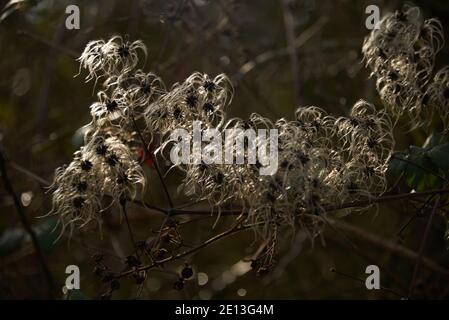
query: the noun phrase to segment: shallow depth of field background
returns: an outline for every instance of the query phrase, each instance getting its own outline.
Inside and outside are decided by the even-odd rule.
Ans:
[[[344,115],[358,99],[364,98],[382,108],[375,86],[361,60],[361,45],[369,31],[365,27],[365,6],[376,4],[385,12],[400,8],[402,1],[365,1],[301,0],[291,1],[290,9],[294,17],[295,33],[304,43],[297,50],[298,68],[296,74],[301,92],[295,92],[291,59],[285,52],[286,38],[281,1],[277,0],[203,0],[63,1],[41,0],[36,3],[21,0],[15,10],[8,11],[0,23],[0,142],[10,161],[9,175],[44,248],[49,266],[58,286],[64,286],[66,265],[77,264],[81,271],[81,291],[79,297],[98,298],[106,286],[92,274],[93,264],[92,254],[103,252],[110,267],[119,272],[125,267],[121,259],[132,252],[126,227],[114,210],[105,214],[105,228],[102,238],[96,230],[76,235],[69,243],[65,237],[54,245],[55,234],[50,233],[55,219],[37,219],[51,209],[51,202],[43,181],[15,169],[20,166],[48,181],[52,180],[54,169],[71,161],[72,155],[82,144],[79,128],[90,121],[89,106],[96,98],[92,83],[84,83],[85,72],[75,78],[79,68],[76,60],[88,41],[119,34],[143,40],[149,51],[145,69],[156,72],[168,87],[197,71],[214,75],[225,72],[236,86],[234,99],[228,115],[246,117],[254,111],[274,119],[285,117],[290,120],[297,104],[318,106],[333,114]],[[275,271],[262,279],[251,272],[243,273],[245,264],[239,262],[255,249],[252,232],[232,236],[214,244],[184,261],[178,261],[165,266],[167,271],[151,271],[141,298],[209,298],[366,299],[397,298],[394,294],[381,290],[368,291],[362,284],[347,277],[330,272],[330,268],[351,276],[364,279],[366,266],[370,264],[382,265],[389,272],[381,274],[381,285],[406,293],[413,271],[414,261],[402,258],[381,247],[353,238],[358,250],[351,249],[338,233],[326,229],[324,240],[311,244],[300,237],[286,239]],[[47,298],[47,288],[32,247],[18,219],[11,198],[1,185],[0,190],[0,298]],[[354,213],[343,220],[369,232],[417,251],[427,219],[426,213],[414,220],[399,239],[395,234],[415,211],[413,206],[404,202],[395,202],[364,213]],[[449,254],[444,238],[447,222],[437,215],[424,253],[445,267],[449,265]],[[448,298],[449,280],[421,266],[417,290],[419,297]],[[213,231],[214,217],[181,228],[185,243],[194,245],[229,226],[230,221],[223,217]],[[161,222],[162,216],[149,214],[134,206],[129,213],[137,240],[147,239]],[[416,1],[426,18],[438,17],[449,35],[449,7],[446,1]],[[419,130],[409,132],[400,124],[396,128],[397,149],[401,150],[410,145],[422,145],[427,137]],[[163,207],[167,205],[154,169],[146,167],[149,178],[147,201]],[[182,292],[173,289],[177,271],[186,262],[191,263],[203,282],[199,286],[197,277],[189,281]],[[67,30],[65,9],[68,4],[77,4],[81,10],[81,30]],[[138,288],[129,280],[122,280],[122,289],[114,293],[113,298],[136,298]],[[175,173],[168,175],[169,189],[179,205],[190,201],[177,192],[180,176]],[[265,53],[274,54],[271,58],[248,71],[241,67]],[[437,67],[447,63],[449,50],[447,45],[438,56]],[[54,298],[62,298],[62,291],[56,288]],[[0,10],[10,1],[0,0]]]

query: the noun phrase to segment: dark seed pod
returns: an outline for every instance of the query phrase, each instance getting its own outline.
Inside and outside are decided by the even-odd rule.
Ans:
[[[76,184],[76,189],[81,192],[86,191],[88,186],[86,182],[82,181]]]
[[[73,200],[73,205],[75,209],[81,209],[85,201],[86,200],[82,197],[75,197]]]
[[[157,249],[154,253],[154,257],[159,260],[160,259],[161,259],[169,252],[166,249],[162,248],[161,249]]]
[[[112,154],[107,157],[106,158],[106,162],[112,167],[114,167],[119,161],[118,157],[114,154]]]
[[[111,281],[111,290],[119,290],[120,288],[120,283],[117,279],[113,279],[115,280]]]
[[[142,265],[141,264],[140,260],[136,257],[132,255],[126,258],[125,264],[129,266],[130,267],[136,267],[140,265]]]
[[[95,266],[93,271],[94,275],[99,276],[99,277],[103,275],[104,271],[105,270],[101,267],[99,266]]]
[[[181,272],[181,275],[183,279],[188,279],[192,277],[193,275],[193,269],[189,266],[187,266],[183,268]]]
[[[104,283],[111,282],[114,278],[112,273],[110,272],[105,272],[103,276],[102,280]]]
[[[97,154],[103,156],[107,153],[108,149],[106,145],[102,144],[101,144],[97,146],[95,150]]]
[[[205,81],[205,82],[203,86],[208,92],[213,92],[215,90],[216,86],[214,82],[209,80]]]
[[[116,101],[114,100],[110,101],[109,100],[106,104],[106,108],[108,112],[114,112],[118,107],[118,105]]]
[[[188,106],[192,108],[195,107],[198,101],[198,97],[196,95],[192,94],[191,94],[186,97],[185,101]]]
[[[82,160],[80,166],[81,164],[81,169],[85,171],[90,171],[93,166],[93,164],[88,160]]]
[[[443,92],[443,97],[447,100],[449,100],[449,87],[447,87]]]
[[[118,48],[118,53],[121,58],[125,58],[129,56],[130,55],[130,51],[129,47],[125,46],[122,46]]]
[[[93,255],[93,258],[96,263],[98,263],[102,261],[104,257],[102,254],[96,253],[98,254]]]
[[[178,291],[183,289],[184,287],[184,281],[183,279],[179,279],[174,283],[173,287],[175,290],[179,290]]]
[[[428,103],[430,99],[430,98],[429,94],[424,94],[422,97],[421,104],[424,106],[426,106]]]

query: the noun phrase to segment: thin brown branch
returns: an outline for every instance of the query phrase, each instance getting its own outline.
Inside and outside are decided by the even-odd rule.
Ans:
[[[27,233],[29,234],[40,264],[45,276],[49,291],[49,296],[52,297],[52,290],[55,286],[54,285],[54,280],[49,269],[45,258],[42,250],[39,244],[36,234],[30,224],[28,220],[25,212],[19,198],[15,192],[12,184],[9,177],[6,165],[7,161],[4,154],[2,150],[0,150],[0,169],[3,182],[5,189],[9,194],[12,198],[18,215],[21,222]]]
[[[192,254],[212,244],[221,239],[241,231],[246,230],[254,226],[255,225],[245,225],[241,226],[235,225],[233,227],[215,236],[210,238],[204,242],[197,246],[193,248],[173,256],[171,256],[148,265],[142,266],[133,270],[126,271],[116,275],[116,278],[124,277],[132,274],[136,272],[148,270],[172,261],[177,260]]]
[[[385,239],[385,238],[369,232],[356,226],[347,223],[341,220],[334,219],[328,218],[329,221],[334,224],[334,226],[366,242],[386,249],[404,258],[415,261],[419,257],[418,253],[414,252],[414,251],[394,242]],[[449,278],[449,270],[439,265],[435,262],[427,257],[423,256],[422,259],[422,263],[428,268],[433,271],[441,274]]]
[[[299,62],[298,57],[297,50],[294,44],[295,40],[294,17],[291,10],[289,5],[291,1],[287,0],[280,0],[282,8],[285,32],[286,36],[286,40],[288,47],[288,52],[290,60],[293,83],[294,94],[295,98],[296,105],[302,105],[302,86],[300,77]]]
[[[157,173],[162,185],[163,189],[168,201],[171,208],[175,207],[174,206],[173,202],[169,193],[162,174],[159,167],[153,152],[152,153],[150,149],[149,151],[149,146],[146,141],[139,127],[138,126],[134,116],[132,116],[132,119],[134,127],[138,134],[145,149],[145,152],[152,157],[152,160]]]
[[[438,205],[439,201],[439,197],[438,197],[435,202],[432,211],[430,215],[422,238],[418,256],[415,265],[411,283],[409,289],[408,298],[412,298],[413,296],[414,291],[418,274],[419,268],[423,259],[423,257],[427,240],[432,223],[434,217],[437,210]]]
[[[258,55],[253,59],[247,62],[241,66],[236,74],[232,78],[237,82],[241,80],[244,76],[255,68],[259,65],[266,63],[276,58],[284,57],[288,55],[291,47],[284,47],[284,48],[263,52]],[[293,44],[295,50],[300,48],[316,34],[317,34],[329,20],[326,18],[320,18],[319,20],[299,35],[295,40]]]

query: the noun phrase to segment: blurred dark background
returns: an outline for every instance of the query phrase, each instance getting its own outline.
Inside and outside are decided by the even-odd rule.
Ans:
[[[0,141],[8,160],[9,177],[44,250],[46,259],[57,286],[64,286],[66,265],[73,264],[81,267],[81,289],[77,297],[97,298],[104,289],[104,284],[92,274],[93,264],[92,255],[101,251],[111,268],[120,271],[123,257],[131,250],[126,229],[113,211],[107,219],[103,238],[97,232],[75,235],[69,243],[65,237],[54,245],[55,233],[50,233],[56,222],[51,218],[38,218],[51,210],[51,196],[46,190],[55,168],[71,161],[72,155],[82,144],[81,127],[90,121],[89,106],[96,98],[92,83],[84,83],[85,74],[74,77],[80,69],[76,59],[90,40],[128,34],[131,40],[142,39],[149,51],[145,69],[156,72],[168,87],[197,71],[214,75],[225,72],[235,85],[235,96],[228,115],[244,117],[256,112],[274,119],[284,117],[291,119],[297,106],[316,105],[333,114],[344,115],[358,99],[363,98],[382,108],[375,86],[362,62],[361,49],[364,37],[369,33],[365,26],[365,8],[372,4],[378,5],[382,14],[400,8],[405,1],[265,0],[234,1],[230,0],[138,0],[126,1],[0,0]],[[381,284],[402,293],[407,292],[415,261],[400,256],[382,246],[354,238],[358,250],[352,250],[337,232],[325,231],[325,243],[317,242],[313,246],[300,235],[285,240],[277,268],[265,278],[256,277],[241,260],[254,250],[252,233],[233,236],[199,252],[192,258],[171,264],[166,271],[152,271],[141,294],[130,281],[123,280],[122,289],[113,294],[113,298],[201,298],[374,299],[399,297],[386,290],[367,291],[364,285],[342,274],[365,279],[365,267],[370,264],[382,265]],[[32,245],[18,218],[11,197],[1,185],[0,190],[0,298],[47,298],[46,279],[40,270]],[[424,216],[416,218],[399,238],[396,233],[416,209],[408,203],[397,202],[362,213],[354,213],[344,220],[365,232],[418,251],[422,232],[427,221]],[[447,278],[422,266],[417,290],[420,297],[444,298],[449,296]],[[448,267],[449,257],[444,240],[445,220],[437,216],[425,254]],[[187,242],[196,243],[230,225],[223,217],[215,231],[210,228],[216,220],[212,218],[181,228]],[[130,214],[138,239],[144,239],[161,223],[162,216],[149,216],[135,208]],[[446,1],[423,1],[414,1],[426,18],[439,17],[448,35],[449,7]],[[407,131],[399,125],[396,134],[398,151],[413,144],[422,145],[427,137],[421,130]],[[197,274],[182,291],[172,290],[177,270],[185,261],[192,264]],[[152,169],[145,168],[150,176],[148,202],[166,206],[160,186]],[[66,30],[66,6],[77,4],[81,13],[79,30]],[[449,46],[438,55],[437,67],[447,63]],[[298,44],[293,55],[287,50],[289,33]],[[175,195],[179,177],[169,176],[170,190]],[[178,194],[175,202],[182,204],[189,200]],[[63,298],[62,290],[56,289],[52,297]],[[330,272],[335,267],[341,274]]]

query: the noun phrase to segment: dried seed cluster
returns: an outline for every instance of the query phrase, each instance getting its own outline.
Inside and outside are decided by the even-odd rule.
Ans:
[[[277,129],[279,133],[279,170],[272,176],[259,175],[260,163],[236,165],[222,164],[180,164],[175,166],[186,174],[180,187],[184,192],[217,207],[230,202],[241,205],[254,223],[262,226],[259,230],[264,237],[274,237],[278,226],[302,224],[314,235],[320,230],[314,227],[318,220],[305,217],[311,214],[320,214],[330,206],[384,191],[386,186],[385,175],[387,162],[393,148],[392,124],[388,115],[362,100],[355,104],[349,117],[333,117],[316,107],[297,108],[294,122],[281,119],[276,122],[254,113],[248,120],[226,118],[226,107],[230,104],[233,94],[232,84],[224,74],[214,78],[196,72],[181,83],[176,83],[168,92],[157,75],[133,69],[137,64],[137,50],[147,52],[141,42],[130,43],[117,36],[108,41],[95,41],[89,44],[80,59],[82,66],[89,71],[88,79],[104,78],[103,89],[98,94],[98,101],[91,106],[92,122],[87,125],[86,142],[70,165],[57,170],[54,185],[54,212],[58,213],[64,223],[84,225],[93,220],[100,222],[102,212],[121,199],[135,196],[146,184],[142,168],[136,160],[136,150],[142,142],[137,140],[134,123],[141,118],[145,124],[144,133],[151,142],[156,134],[160,141],[159,154],[174,144],[169,135],[171,130],[181,128],[191,130],[193,121],[200,120],[204,129],[216,128],[220,132],[230,129]],[[247,160],[249,143],[256,143],[259,149],[268,147],[257,140],[245,143],[245,150],[236,150]],[[103,196],[109,196],[110,200],[106,206],[102,205]]]
[[[444,45],[444,35],[440,21],[434,18],[425,20],[421,17],[419,8],[405,6],[403,10],[388,14],[381,20],[378,30],[374,30],[365,40],[362,51],[367,65],[371,68],[373,76],[377,79],[376,84],[381,97],[396,116],[405,112],[410,116],[413,125],[428,124],[435,112],[442,117],[447,128],[447,112],[449,97],[449,68],[445,67],[434,74],[435,57]]]
[[[190,77],[166,90],[162,80],[154,74],[137,69],[141,54],[146,58],[146,48],[141,41],[130,42],[120,37],[114,37],[108,41],[99,40],[89,43],[79,59],[81,66],[88,71],[87,80],[103,80],[102,89],[98,94],[98,101],[91,106],[92,121],[87,126],[85,143],[68,166],[57,169],[53,189],[53,213],[58,214],[64,227],[83,226],[92,221],[101,222],[101,214],[112,205],[133,197],[145,187],[145,175],[137,159],[138,151],[149,147],[143,145],[151,141],[159,146],[155,153],[163,157],[174,142],[170,137],[170,131],[181,128],[192,131],[193,121],[201,120],[203,129],[215,128],[222,133],[227,129],[278,129],[278,171],[269,177],[258,174],[262,163],[226,164],[177,164],[172,166],[185,173],[179,190],[200,200],[206,200],[219,211],[222,206],[231,203],[241,207],[258,234],[269,242],[264,251],[253,263],[261,274],[269,270],[274,258],[280,231],[284,226],[301,227],[313,238],[320,232],[327,209],[380,194],[386,190],[385,174],[394,146],[393,130],[394,126],[390,113],[395,116],[407,110],[417,122],[432,105],[432,112],[447,107],[449,73],[444,69],[431,78],[435,55],[442,46],[443,38],[440,23],[434,19],[421,21],[417,8],[408,8],[403,11],[387,15],[366,40],[363,49],[367,65],[372,68],[381,97],[390,106],[385,110],[378,110],[371,104],[363,100],[356,102],[347,117],[335,117],[316,107],[301,107],[296,110],[294,120],[281,119],[274,121],[254,113],[246,120],[226,117],[226,109],[232,101],[233,88],[229,79],[223,74],[214,77],[194,72]],[[259,149],[268,148],[267,142],[256,139],[246,142],[244,149],[236,151],[247,161],[249,144],[254,142]],[[139,122],[143,126],[140,131],[137,126]]]

